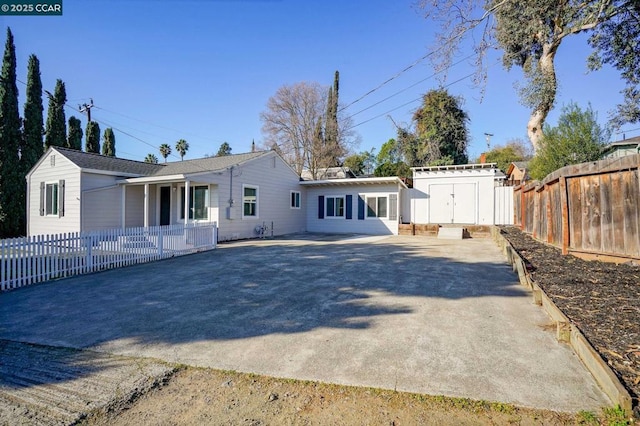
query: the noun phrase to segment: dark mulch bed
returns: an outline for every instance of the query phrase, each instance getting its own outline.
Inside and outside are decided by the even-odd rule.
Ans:
[[[586,261],[570,255],[562,256],[560,249],[538,242],[515,227],[503,227],[502,232],[520,254],[530,265],[531,277],[580,330],[617,374],[635,399],[635,416],[640,415],[638,400],[640,393],[640,267],[627,264],[618,265],[597,261]]]

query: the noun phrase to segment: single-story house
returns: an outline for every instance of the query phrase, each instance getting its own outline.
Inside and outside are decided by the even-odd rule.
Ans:
[[[399,177],[376,177],[378,178],[340,179],[333,179],[309,181],[301,181],[301,186],[306,189],[307,207],[307,231],[312,232],[324,232],[378,234],[398,234],[398,224],[402,222],[402,202],[406,194],[407,187]]]
[[[510,186],[516,186],[526,182],[531,179],[528,174],[528,162],[522,161],[518,161],[516,162],[512,162],[508,167],[506,173],[505,185]]]
[[[257,237],[265,228],[267,235],[280,235],[298,232],[324,232],[378,234],[398,234],[399,223],[494,224],[494,187],[499,179],[498,169],[492,164],[413,168],[413,189],[396,177],[348,178],[316,180],[302,180],[276,151],[266,151],[155,164],[111,157],[51,146],[27,175],[27,199],[28,235],[80,232],[118,228],[145,227],[193,222],[217,222],[219,241]]]
[[[249,238],[257,236],[256,228],[265,226],[276,235],[305,231],[304,195],[296,172],[274,151],[267,151],[156,164],[152,164],[89,153],[58,147],[50,147],[27,175],[28,197],[27,205],[28,235],[87,231],[126,227],[142,227],[173,224],[188,222],[217,222],[219,227],[219,240]]]
[[[604,147],[602,151],[601,159],[618,158],[629,155],[640,154],[640,136],[631,138],[622,140],[611,143]]]

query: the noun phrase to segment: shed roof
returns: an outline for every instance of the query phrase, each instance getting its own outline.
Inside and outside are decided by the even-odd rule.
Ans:
[[[450,165],[440,166],[418,167],[412,167],[411,170],[416,171],[424,171],[428,172],[435,171],[442,171],[465,170],[490,169],[497,169],[497,163],[480,163],[478,164],[468,164]]]

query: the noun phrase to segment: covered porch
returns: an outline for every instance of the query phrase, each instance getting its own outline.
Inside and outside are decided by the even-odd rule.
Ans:
[[[172,176],[132,178],[119,181],[121,196],[120,226],[124,228],[133,227],[147,227],[195,223],[219,222],[219,186],[215,180],[207,176],[191,177],[183,175]]]

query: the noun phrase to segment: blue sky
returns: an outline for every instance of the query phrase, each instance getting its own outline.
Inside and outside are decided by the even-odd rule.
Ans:
[[[62,17],[32,17],[4,16],[0,23],[11,28],[15,38],[19,80],[26,81],[28,55],[34,53],[40,59],[43,87],[52,92],[58,77],[65,82],[69,106],[76,108],[93,97],[92,118],[100,123],[101,130],[114,127],[118,157],[142,160],[148,152],[159,156],[157,146],[184,138],[191,144],[186,158],[196,158],[216,152],[222,142],[228,141],[234,153],[249,152],[252,139],[259,143],[262,139],[260,115],[269,99],[281,85],[313,80],[329,87],[335,70],[340,70],[340,102],[347,105],[428,53],[432,46],[435,24],[423,18],[410,1],[373,0],[365,2],[323,0],[240,1],[190,0],[64,0]],[[493,133],[492,145],[499,145],[515,138],[526,139],[527,108],[521,106],[513,85],[522,76],[517,68],[507,73],[497,62],[499,52],[493,54],[484,98],[468,79],[448,86],[451,94],[464,97],[464,108],[471,118],[469,156],[473,159],[486,149],[485,132]],[[387,85],[348,108],[361,140],[357,151],[377,149],[396,133],[388,114],[398,123],[408,123],[421,95],[439,84],[428,61],[422,61]],[[585,60],[589,52],[585,37],[579,36],[564,41],[557,58],[560,91],[555,109],[547,120],[555,125],[561,105],[574,101],[584,108],[590,102],[603,125],[620,98],[623,85],[616,71],[609,69],[587,74]],[[464,62],[450,70],[449,83],[473,71],[473,65]],[[640,124],[625,127],[627,137],[640,135]],[[86,127],[86,117],[68,107],[64,113],[81,118]],[[374,103],[405,89],[401,94],[372,107]],[[17,84],[22,100],[27,87]]]

